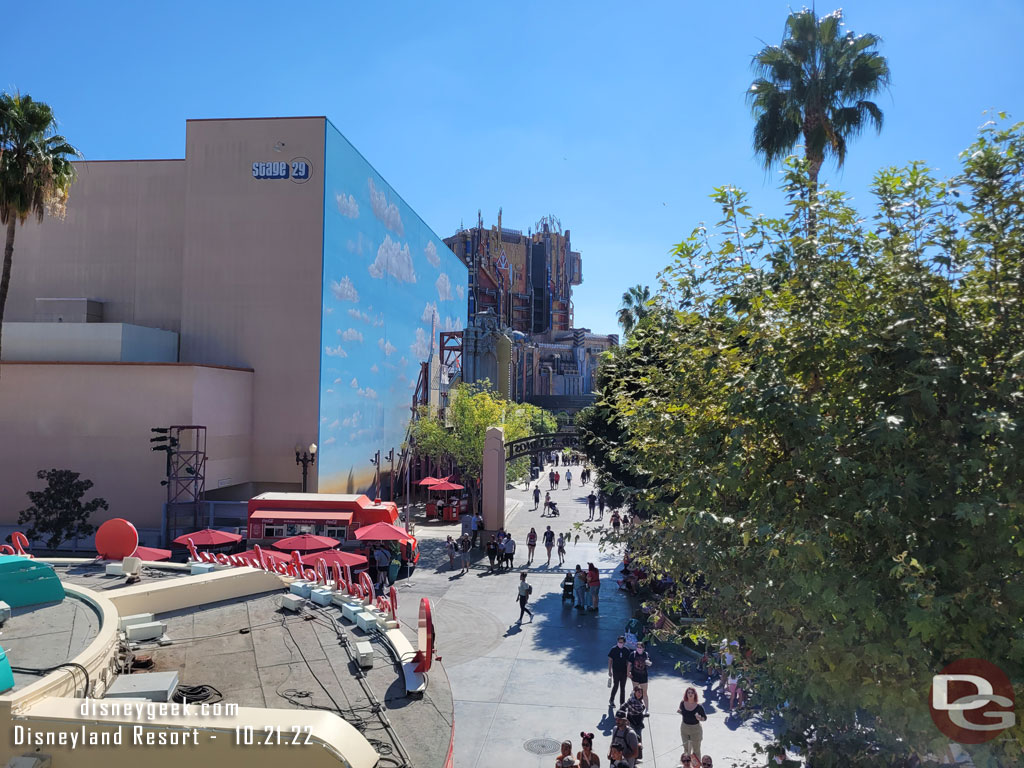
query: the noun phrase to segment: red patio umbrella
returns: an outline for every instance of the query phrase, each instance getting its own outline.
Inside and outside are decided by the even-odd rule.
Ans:
[[[159,561],[170,560],[172,553],[170,550],[138,546],[131,556],[137,557],[143,560],[152,562]]]
[[[370,525],[361,527],[355,531],[355,538],[361,541],[406,541],[412,538],[407,532],[400,528],[384,521]]]
[[[282,553],[267,549],[261,548],[261,552],[265,557],[276,561],[283,562],[290,561],[290,556]],[[255,549],[250,549],[235,556],[257,561],[257,557]]]
[[[184,534],[174,539],[174,543],[186,546],[189,539],[197,546],[217,546],[239,542],[243,537],[237,534],[211,529],[205,529],[200,531]]]
[[[433,485],[443,481],[442,479],[435,478],[431,476],[428,476],[419,481],[417,484],[422,486],[425,485]]]
[[[300,559],[303,564],[308,566],[315,567],[317,561],[323,559],[328,566],[333,565],[335,563],[342,567],[347,566],[351,568],[363,566],[367,565],[367,559],[365,556],[353,553],[336,550],[329,550],[323,552],[313,553],[302,556]]]
[[[431,486],[430,490],[442,491],[461,490],[465,487],[459,484],[450,482],[446,480],[438,483]]]
[[[290,551],[294,550],[303,551],[322,549],[329,549],[336,546],[340,543],[339,540],[328,537],[309,534],[303,534],[282,539],[271,545],[277,549]]]

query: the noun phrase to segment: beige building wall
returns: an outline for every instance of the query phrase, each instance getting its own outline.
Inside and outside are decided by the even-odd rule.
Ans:
[[[120,322],[178,331],[181,312],[181,275],[184,238],[185,160],[76,162],[77,179],[71,190],[65,220],[48,217],[41,225],[32,219],[17,229],[10,290],[4,320],[11,322],[35,320],[35,298],[89,298],[104,302],[104,322]]]
[[[295,464],[294,445],[315,442],[318,432],[320,335],[323,237],[325,117],[245,120],[194,120],[187,123],[185,237],[182,282],[181,361],[250,367],[254,369],[252,479],[264,482],[298,482],[302,476]],[[300,157],[311,163],[310,178],[302,184],[289,179],[255,179],[251,170],[254,162],[291,162]],[[316,489],[315,466],[310,475],[310,489]]]
[[[0,381],[0,469],[0,525],[14,525],[18,512],[28,506],[26,491],[43,488],[35,473],[41,469],[70,469],[95,482],[85,500],[100,496],[109,502],[109,511],[98,513],[93,522],[124,516],[136,525],[145,544],[158,545],[162,508],[166,499],[164,454],[150,450],[151,427],[196,424],[207,425],[208,453],[207,484],[215,487],[219,477],[243,478],[251,474],[250,456],[253,376],[251,371],[177,364],[113,363],[5,363]]]

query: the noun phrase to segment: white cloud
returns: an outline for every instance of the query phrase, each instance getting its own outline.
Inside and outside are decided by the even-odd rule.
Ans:
[[[321,422],[323,424],[327,424],[328,420],[329,419],[325,416],[326,417],[322,417]]]
[[[338,210],[342,215],[353,219],[358,218],[359,214],[359,207],[352,194],[336,193],[336,199]]]
[[[375,363],[371,366],[370,371],[375,374],[379,373],[380,370],[378,365]]]
[[[387,357],[394,353],[397,349],[390,343],[392,342],[385,340],[383,337],[378,340],[378,347],[384,352]]]
[[[348,276],[344,276],[340,281],[331,281],[330,288],[333,294],[338,300],[357,302],[359,301],[359,295],[354,285]]]
[[[331,437],[324,441],[323,445],[331,445],[335,443],[336,442],[336,438],[332,436],[333,437]]]
[[[452,293],[450,279],[446,273],[441,273],[435,284],[439,296],[439,300],[444,301],[454,300],[454,297]]]
[[[329,388],[329,389],[326,390],[327,395],[328,394],[330,394],[334,393],[334,390]]]
[[[354,376],[350,383],[350,386],[355,389],[359,389],[359,385],[357,379]]]
[[[383,315],[372,316],[367,312],[363,312],[355,308],[351,308],[347,310],[347,314],[354,319],[364,322],[374,327],[383,326],[384,322]],[[367,309],[372,313],[372,306]]]
[[[360,388],[357,393],[361,397],[369,399],[377,399],[377,395],[376,391],[371,388],[366,388],[364,389]]]
[[[445,318],[444,327],[444,331],[461,331],[463,326],[461,318],[449,316]]]
[[[408,365],[408,359],[404,356],[398,361],[398,365],[402,367]]]
[[[440,268],[440,258],[437,252],[437,249],[433,241],[429,241],[424,250],[427,259],[430,264],[436,268]]]
[[[327,346],[325,348],[325,352],[328,356],[345,358],[348,357],[347,352],[343,349],[341,345],[335,347]]]
[[[378,249],[375,261],[369,267],[369,271],[372,277],[380,279],[389,274],[401,282],[416,283],[416,277],[408,244],[402,244],[391,239],[387,234]]]
[[[349,328],[342,332],[339,328],[337,332],[344,342],[363,342],[363,334],[357,330],[352,328]]]
[[[424,360],[429,356],[431,349],[427,334],[423,328],[416,328],[416,340],[410,346],[410,351],[415,360]]]
[[[340,420],[339,419],[335,419],[334,421],[330,423],[329,428],[329,429],[333,430],[338,428],[341,424]]]
[[[342,383],[342,379],[340,378],[336,378],[333,382],[334,384],[338,384]]]
[[[424,323],[432,323],[435,319],[439,320],[440,319],[437,307],[436,302],[428,302],[425,306],[420,320]]]
[[[325,309],[326,314],[333,314],[334,309],[329,307]]]
[[[357,411],[350,416],[342,420],[342,426],[354,429],[358,427],[361,421],[361,412]]]
[[[371,205],[374,215],[387,227],[403,238],[404,230],[398,206],[393,202],[389,202],[386,191],[377,189],[372,178],[368,178],[368,183]]]
[[[465,287],[461,284],[456,285],[456,294],[460,300],[465,298]]]

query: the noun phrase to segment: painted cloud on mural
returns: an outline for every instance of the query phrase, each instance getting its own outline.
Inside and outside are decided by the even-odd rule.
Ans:
[[[378,249],[376,259],[369,267],[369,271],[372,277],[379,279],[388,274],[401,282],[416,283],[416,277],[409,248],[407,244],[402,245],[391,239],[390,235],[386,235],[384,240]]]
[[[336,194],[336,199],[338,211],[344,216],[353,219],[358,218],[359,214],[359,206],[355,199],[352,195],[341,192]]]
[[[359,302],[359,295],[354,285],[348,276],[344,276],[340,281],[332,281],[330,285],[330,289],[335,298],[344,301]]]
[[[429,241],[424,249],[425,254],[428,261],[434,268],[440,268],[440,257],[433,241]]]
[[[371,206],[375,216],[389,229],[396,233],[400,237],[404,237],[404,228],[398,206],[393,202],[389,201],[386,191],[377,189],[372,178],[368,178],[368,184]]]
[[[435,283],[437,289],[439,300],[444,301],[449,301],[454,300],[450,279],[447,274],[442,272]]]

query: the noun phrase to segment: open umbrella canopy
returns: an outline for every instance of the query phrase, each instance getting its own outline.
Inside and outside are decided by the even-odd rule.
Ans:
[[[152,562],[168,560],[171,559],[172,551],[163,549],[138,546],[132,555],[133,557],[137,557],[143,560]]]
[[[304,551],[322,549],[328,549],[340,544],[339,540],[328,537],[309,534],[302,534],[296,536],[285,538],[273,543],[272,546],[277,549],[290,551],[293,550]]]
[[[286,562],[291,559],[289,555],[267,549],[260,548],[264,557],[279,562]],[[257,560],[257,557],[255,549],[250,549],[236,556],[237,557],[253,560]]]
[[[328,566],[332,565],[336,563],[340,566],[347,566],[351,568],[363,566],[367,565],[367,558],[363,555],[337,550],[330,550],[328,551],[308,554],[301,557],[300,559],[303,564],[308,566],[315,567],[317,561],[323,559]]]
[[[370,525],[361,527],[355,531],[355,538],[361,541],[406,541],[412,538],[406,531],[394,525],[384,522],[381,522]]]
[[[447,481],[443,481],[431,486],[429,490],[436,491],[443,491],[462,490],[465,486]]]
[[[205,529],[200,531],[184,534],[174,539],[174,543],[182,545],[186,545],[189,539],[197,546],[217,546],[239,542],[243,537],[237,534],[211,529]]]
[[[443,481],[442,479],[435,478],[431,476],[428,476],[419,481],[417,484],[422,486],[427,485],[427,486],[436,484]]]

